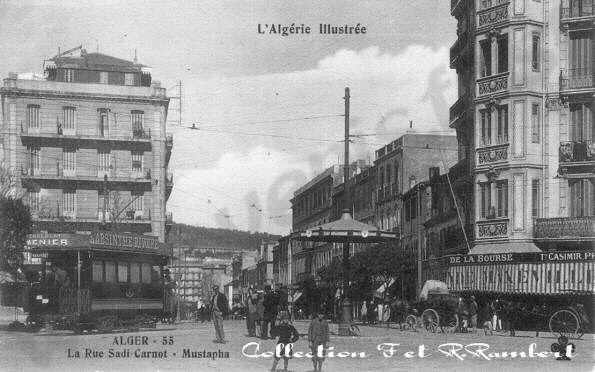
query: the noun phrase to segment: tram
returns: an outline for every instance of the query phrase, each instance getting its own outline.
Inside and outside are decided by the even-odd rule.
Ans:
[[[158,320],[175,316],[172,285],[167,268],[169,253],[164,244],[153,237],[131,234],[120,234],[108,232],[97,232],[89,235],[77,234],[33,234],[28,237],[26,254],[29,258],[28,275],[31,279],[29,293],[27,326],[33,330],[48,326],[57,329],[69,329],[76,332],[101,331],[147,327],[154,327]]]

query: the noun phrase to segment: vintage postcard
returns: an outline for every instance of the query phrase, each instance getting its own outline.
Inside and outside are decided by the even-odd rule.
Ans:
[[[163,0],[0,0],[0,371],[496,371],[593,370],[595,259],[595,0],[207,0],[185,1]]]

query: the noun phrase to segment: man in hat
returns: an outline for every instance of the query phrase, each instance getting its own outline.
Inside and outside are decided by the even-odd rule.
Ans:
[[[226,343],[225,338],[223,326],[223,317],[227,315],[229,311],[227,298],[224,294],[219,292],[219,286],[214,284],[213,289],[213,294],[211,298],[211,315],[215,329],[216,333],[216,343]]]
[[[470,323],[470,327],[473,332],[475,332],[477,328],[478,324],[478,305],[474,296],[472,295],[470,298],[469,307]]]

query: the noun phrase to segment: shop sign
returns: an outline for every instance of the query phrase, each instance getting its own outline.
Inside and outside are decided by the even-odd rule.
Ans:
[[[106,232],[92,233],[89,241],[92,246],[106,246],[120,248],[128,248],[134,250],[157,250],[161,247],[159,241],[155,238],[144,236],[136,235],[118,234]]]
[[[573,261],[577,262],[586,261],[595,261],[595,251],[590,251],[586,252],[555,252],[533,253],[512,253],[490,254],[460,255],[446,257],[450,266],[451,265],[484,264],[517,263],[544,262],[568,262]]]

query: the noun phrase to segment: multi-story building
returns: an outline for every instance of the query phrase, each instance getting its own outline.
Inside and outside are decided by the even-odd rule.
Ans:
[[[592,248],[595,237],[595,196],[594,119],[593,112],[595,88],[594,80],[595,60],[593,56],[595,30],[593,0],[504,1],[490,0],[452,0],[451,9],[458,22],[459,37],[451,50],[451,67],[456,68],[459,76],[459,99],[451,108],[451,126],[456,127],[461,152],[466,152],[469,146],[473,147],[470,164],[475,179],[474,202],[475,239],[473,253],[521,252],[537,252],[541,249],[563,249]]]
[[[409,133],[375,151],[374,165],[376,169],[376,189],[375,193],[376,211],[376,226],[385,230],[399,231],[401,220],[401,196],[417,183],[427,178],[427,170],[431,167],[438,167],[444,169],[457,161],[457,142],[455,136],[429,135]]]
[[[292,205],[292,230],[297,231],[304,230],[333,221],[332,196],[333,191],[336,186],[343,181],[343,168],[336,165],[327,169],[294,192],[294,196],[291,201]],[[313,277],[315,273],[313,264],[315,252],[327,251],[332,248],[332,243],[325,243],[303,242],[291,241],[291,277],[292,285]]]
[[[158,82],[153,81],[149,69],[135,61],[128,61],[97,53],[88,53],[80,47],[75,50],[60,54],[45,62],[45,79],[11,73],[0,89],[4,159],[7,166],[15,172],[20,186],[27,192],[26,200],[32,211],[35,231],[43,233],[85,232],[103,230],[153,235],[163,242],[172,216],[165,209],[173,184],[173,178],[167,167],[172,149],[172,136],[165,133],[169,100]]]
[[[461,161],[447,172],[441,175],[438,168],[430,168],[429,179],[426,184],[426,192],[429,198],[428,212],[422,225],[425,231],[424,246],[421,252],[421,283],[431,279],[445,281],[447,268],[441,257],[450,255],[465,254],[469,252],[473,238],[473,228],[470,212],[473,208],[473,200],[469,198],[468,183],[461,185],[457,185],[457,179],[459,182],[463,179],[462,174],[466,174],[468,169],[465,163]],[[454,192],[456,199],[452,198]]]
[[[275,282],[273,276],[273,249],[276,243],[274,242],[262,241],[258,254],[256,262],[257,274],[257,283],[258,287],[263,288],[268,285],[269,286],[274,287]]]

